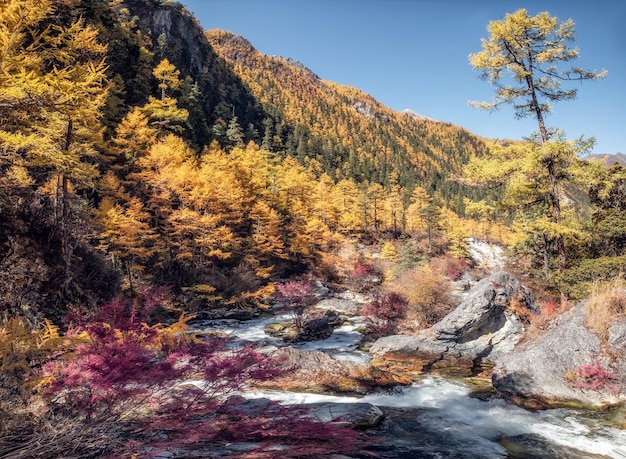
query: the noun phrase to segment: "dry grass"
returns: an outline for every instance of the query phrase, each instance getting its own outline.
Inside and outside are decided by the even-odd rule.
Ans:
[[[626,282],[622,276],[620,276],[609,282],[599,282],[595,284],[586,305],[585,324],[599,337],[604,341],[608,340],[609,328],[616,319],[626,317]]]
[[[434,272],[429,266],[415,268],[396,279],[394,285],[390,289],[399,293],[408,299],[409,303],[407,310],[406,318],[409,322],[418,323],[421,329],[432,325],[441,319],[452,310],[454,302],[452,295],[452,286],[448,278],[440,273]]]

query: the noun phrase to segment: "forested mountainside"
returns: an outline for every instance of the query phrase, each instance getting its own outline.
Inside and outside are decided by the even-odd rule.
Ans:
[[[176,93],[180,106],[190,112],[183,137],[199,151],[213,140],[226,147],[233,145],[227,134],[229,127],[240,130],[243,142],[254,141],[264,149],[297,158],[301,164],[314,159],[317,167],[336,180],[344,178],[377,183],[387,186],[392,183],[407,187],[409,192],[417,185],[437,193],[449,203],[463,209],[462,196],[474,193],[450,179],[472,155],[484,153],[487,148],[484,140],[459,127],[429,120],[421,120],[389,109],[359,90],[320,80],[313,72],[291,59],[260,55],[245,38],[221,31],[204,32],[197,20],[178,4],[150,1],[122,1],[117,16],[97,2],[91,1],[73,14],[82,14],[96,23],[103,39],[109,46],[107,62],[110,66],[108,73],[114,87],[109,96],[105,121],[108,126],[114,127],[130,107],[144,103],[155,86],[151,68],[165,57],[180,71],[181,84]]]
[[[311,71],[291,59],[263,56],[246,40],[233,34],[219,31],[203,32],[197,21],[180,6],[155,2],[123,2],[135,33],[127,34],[133,44],[117,49],[110,48],[110,60],[116,64],[110,73],[119,76],[125,89],[122,95],[123,105],[111,116],[118,122],[125,107],[145,101],[151,78],[149,60],[154,63],[166,57],[182,74],[178,97],[181,106],[189,111],[188,128],[183,136],[199,150],[214,140],[227,147],[233,143],[227,134],[229,128],[241,131],[243,142],[253,141],[266,150],[296,157],[302,165],[315,159],[315,167],[336,180],[347,178],[360,182],[367,181],[384,185],[399,184],[411,191],[417,184],[435,193],[459,211],[463,211],[463,197],[477,192],[462,187],[451,178],[472,155],[484,153],[487,149],[484,140],[459,127],[394,112],[357,89],[322,81]]]
[[[448,249],[464,257],[463,239],[471,235],[510,237],[510,225],[516,233],[509,243],[531,258],[530,270],[548,272],[552,256],[550,239],[542,238],[544,210],[535,205],[545,201],[541,188],[515,190],[503,204],[490,199],[505,185],[496,173],[494,187],[465,187],[460,179],[466,162],[481,158],[501,164],[498,154],[517,156],[455,126],[392,111],[358,89],[323,80],[301,64],[287,58],[264,56],[242,37],[219,30],[204,32],[197,20],[176,2],[150,0],[130,1],[72,0],[60,2],[11,2],[2,4],[1,156],[0,287],[2,315],[61,316],[74,305],[95,304],[124,292],[132,295],[145,287],[167,285],[177,296],[179,305],[192,310],[214,306],[245,307],[265,304],[272,295],[274,281],[319,267],[322,259],[347,239],[415,237],[413,245],[427,238],[427,256]],[[621,169],[611,175],[575,184],[577,194],[589,194],[588,215],[598,221],[576,222],[568,232],[572,266],[584,258],[623,253],[622,225],[614,225],[613,201],[621,195]],[[514,226],[507,219],[509,209],[525,210]],[[507,173],[529,169],[521,158]],[[620,260],[607,262],[612,273]]]
[[[487,151],[483,140],[460,128],[393,112],[359,90],[320,80],[310,71],[291,60],[260,55],[245,39],[220,31],[204,33],[196,19],[177,3],[150,0],[134,1],[76,0],[41,4],[12,2],[3,6],[2,157],[2,189],[0,235],[2,247],[2,315],[61,316],[72,305],[97,303],[125,291],[132,292],[147,285],[169,285],[189,307],[220,302],[238,306],[256,303],[270,291],[272,278],[303,270],[343,236],[390,232],[396,236],[427,223],[434,227],[444,206],[463,212],[465,190],[452,179],[469,157]],[[38,117],[26,116],[38,106]]]
[[[465,188],[461,194],[459,185],[451,179],[472,156],[484,154],[486,147],[484,140],[459,127],[426,119],[417,119],[407,114],[393,111],[358,89],[323,80],[297,61],[282,57],[262,55],[243,37],[219,30],[210,30],[206,35],[214,49],[229,62],[262,106],[279,123],[276,127],[266,123],[262,146],[275,150],[281,150],[305,163],[315,160],[334,179],[349,178],[379,183],[385,186],[396,184],[411,189],[417,185],[424,186],[430,191],[438,191],[441,197],[462,207],[461,195],[467,196],[471,192]]]

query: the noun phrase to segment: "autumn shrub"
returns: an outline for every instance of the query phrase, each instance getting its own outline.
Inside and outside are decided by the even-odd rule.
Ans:
[[[604,340],[608,339],[609,328],[616,319],[620,317],[626,317],[626,281],[620,276],[609,282],[601,283],[599,282],[594,285],[590,296],[587,301],[585,311],[585,324],[598,336]]]
[[[531,299],[522,291],[518,291],[511,296],[506,307],[506,309],[512,312],[518,319],[527,324],[530,324],[535,317],[539,315],[537,310],[534,306]],[[494,283],[494,287],[498,287],[498,283]]]
[[[529,316],[531,328],[530,333],[534,335],[540,330],[544,330],[548,325],[551,320],[568,308],[569,304],[561,304],[556,298],[550,298],[539,304],[539,313]]]
[[[606,390],[615,394],[619,393],[621,389],[618,375],[608,371],[605,369],[599,359],[596,359],[593,365],[584,364],[574,370],[567,373],[566,378],[573,387],[583,390],[601,391]]]
[[[452,286],[447,277],[432,270],[429,266],[415,268],[397,278],[393,288],[408,300],[406,318],[419,324],[420,328],[428,327],[439,321],[453,309],[454,301],[452,294]]]
[[[0,457],[90,457],[143,458],[158,456],[163,451],[176,451],[183,456],[187,450],[200,450],[239,444],[246,448],[232,450],[232,457],[245,457],[242,451],[254,458],[272,458],[279,449],[282,457],[321,457],[327,454],[350,452],[361,444],[359,432],[310,419],[304,409],[287,407],[271,402],[261,408],[233,402],[232,396],[260,382],[273,379],[283,373],[273,359],[257,352],[249,346],[233,350],[228,340],[206,335],[202,340],[190,332],[187,322],[192,317],[184,315],[172,325],[150,324],[145,320],[155,305],[148,301],[114,301],[87,318],[73,317],[66,333],[60,337],[62,352],[54,353],[36,370],[42,415],[19,435],[0,435]]]
[[[406,316],[408,300],[400,294],[393,292],[386,292],[378,295],[370,302],[362,307],[361,313],[365,318],[368,332],[377,337],[390,335],[397,332],[398,321]]]
[[[61,340],[58,334],[58,328],[48,321],[45,321],[45,326],[34,330],[24,318],[15,317],[6,321],[0,325],[0,457],[4,457],[3,452],[8,445],[7,438],[20,438],[36,430],[36,414],[29,402],[32,396],[33,389],[37,382],[36,369],[47,361],[50,355],[54,353]]]
[[[331,284],[340,282],[342,277],[341,269],[340,268],[341,260],[338,255],[330,253],[321,253],[319,261],[315,267],[315,272],[316,277],[320,278],[323,282]]]
[[[374,264],[368,261],[361,260],[356,263],[348,279],[348,284],[355,290],[359,292],[366,292],[372,289],[382,281],[382,277],[381,274]]]
[[[362,258],[362,254],[357,244],[346,237],[343,244],[336,250],[336,255],[337,259],[334,262],[335,267],[342,278],[348,278],[356,263]]]
[[[313,283],[309,280],[294,280],[277,285],[277,299],[285,304],[285,308],[292,313],[294,326],[298,332],[303,331],[307,310],[316,303],[317,299],[313,292]]]
[[[466,259],[449,256],[444,256],[440,257],[434,258],[430,261],[430,266],[433,271],[434,272],[445,276],[453,281],[459,280],[463,274],[469,269],[469,265]]]

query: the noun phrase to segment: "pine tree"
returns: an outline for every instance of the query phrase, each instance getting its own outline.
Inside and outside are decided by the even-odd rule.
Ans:
[[[225,134],[229,144],[232,147],[244,147],[244,134],[242,129],[238,122],[238,119],[235,115],[230,121],[227,129]]]

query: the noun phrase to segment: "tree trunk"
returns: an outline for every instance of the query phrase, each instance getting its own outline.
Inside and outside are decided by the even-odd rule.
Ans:
[[[561,222],[561,216],[560,199],[558,187],[558,181],[555,169],[554,163],[551,159],[548,165],[548,170],[550,181],[551,190],[550,191],[550,198],[552,210],[552,214],[553,222],[560,226]],[[566,256],[564,240],[562,235],[558,234],[556,237],[556,243],[557,247],[559,271],[563,272],[566,265]]]
[[[65,174],[60,174],[60,186],[61,196],[60,203],[61,209],[59,217],[60,217],[59,223],[62,246],[62,257],[65,265],[64,288],[67,291],[72,280],[71,265],[71,261],[74,247],[71,241],[71,237],[69,225],[69,216],[70,208],[68,199],[69,193],[69,180]],[[64,151],[68,153],[71,145],[71,140],[73,125],[72,119],[69,119],[67,128]]]
[[[544,278],[547,279],[549,278],[550,268],[549,242],[546,234],[545,233],[542,235],[543,243],[543,270]]]
[[[561,223],[561,217],[560,198],[558,188],[558,180],[554,163],[551,158],[547,165],[550,183],[550,190],[549,197],[551,208],[553,222],[560,226]],[[550,139],[545,125],[541,108],[539,105],[535,88],[533,82],[532,76],[528,76],[527,79],[528,86],[531,91],[533,104],[533,108],[535,112],[538,123],[540,135],[543,145]],[[564,240],[562,234],[556,235],[556,243],[558,255],[558,263],[560,272],[564,271],[566,264],[566,257]]]

